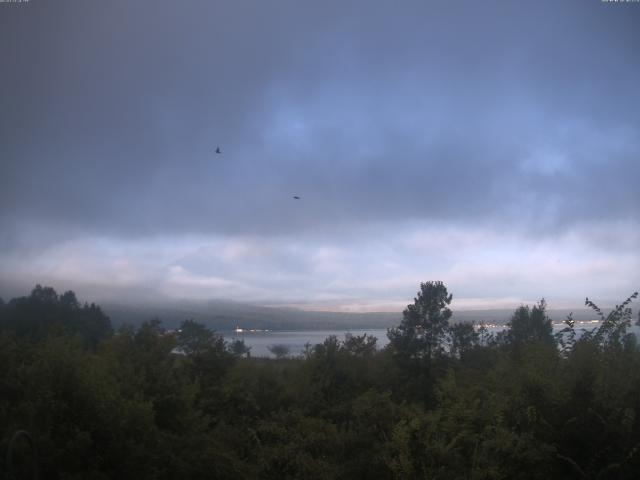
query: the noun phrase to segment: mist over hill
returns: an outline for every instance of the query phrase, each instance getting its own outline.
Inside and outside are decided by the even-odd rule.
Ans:
[[[257,305],[222,301],[200,302],[189,302],[185,301],[160,305],[141,305],[105,304],[104,308],[115,326],[127,323],[136,325],[153,318],[161,319],[165,328],[176,328],[183,320],[191,318],[217,330],[229,330],[237,327],[276,330],[299,329],[340,329],[376,327],[383,328],[397,325],[402,317],[400,312],[384,312],[366,313],[305,311],[293,308],[268,307]]]
[[[272,307],[229,301],[185,301],[146,305],[107,303],[102,304],[104,310],[115,326],[126,324],[139,325],[143,322],[155,318],[161,319],[164,328],[176,328],[184,319],[193,319],[206,325],[211,328],[222,331],[233,329],[237,327],[276,330],[293,330],[308,329],[312,330],[335,329],[389,328],[398,325],[402,318],[402,312],[343,312],[309,311],[294,308]],[[508,322],[517,305],[510,309],[453,310],[453,322],[468,322],[500,324]],[[571,311],[564,309],[550,309],[547,314],[555,322],[562,322]],[[573,310],[574,320],[593,320],[593,312],[585,309]]]

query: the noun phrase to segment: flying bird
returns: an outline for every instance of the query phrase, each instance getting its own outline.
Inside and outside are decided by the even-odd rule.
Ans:
[[[296,195],[294,195],[293,198],[297,200],[300,200],[300,197]]]
[[[221,152],[220,148],[218,146],[215,151],[215,153],[220,154]]]

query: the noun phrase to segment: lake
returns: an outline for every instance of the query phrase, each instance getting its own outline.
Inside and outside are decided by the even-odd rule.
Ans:
[[[258,357],[273,357],[268,348],[273,345],[283,345],[289,348],[290,355],[295,356],[304,352],[306,343],[313,346],[322,342],[331,335],[335,335],[340,340],[344,340],[345,334],[349,333],[360,336],[366,334],[377,338],[377,345],[379,349],[388,345],[387,329],[373,328],[372,329],[334,330],[292,330],[282,331],[278,330],[268,331],[257,331],[243,330],[242,332],[226,331],[219,332],[228,340],[243,339],[246,345],[251,348],[251,355]],[[590,330],[600,325],[598,320],[575,322],[576,331]],[[488,330],[493,333],[503,330],[504,325],[489,325]],[[554,333],[565,327],[564,323],[554,323]],[[629,330],[639,335],[640,330],[635,326]]]
[[[311,346],[321,343],[328,337],[332,335],[337,336],[339,340],[344,340],[345,334],[349,333],[360,336],[365,334],[377,337],[378,341],[378,348],[384,347],[388,342],[386,334],[386,329],[365,329],[363,330],[302,330],[280,331],[252,331],[246,330],[240,333],[233,331],[221,332],[227,341],[231,341],[237,339],[243,339],[248,347],[251,347],[251,355],[259,357],[273,357],[268,348],[273,345],[284,345],[288,347],[292,356],[301,354],[305,349],[305,344],[311,344]]]

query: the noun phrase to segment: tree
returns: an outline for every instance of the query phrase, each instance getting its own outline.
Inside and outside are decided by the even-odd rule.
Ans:
[[[521,306],[517,308],[507,325],[506,339],[507,343],[517,347],[529,343],[545,343],[550,344],[554,343],[553,330],[551,319],[546,314],[546,302],[542,298],[541,301],[531,309],[527,306]]]
[[[55,290],[51,287],[43,287],[39,284],[37,284],[31,293],[29,298],[35,302],[52,304],[58,301],[58,296]]]
[[[59,300],[61,305],[73,310],[77,310],[81,307],[74,292],[70,290],[60,296]]]
[[[248,359],[250,356],[251,347],[248,347],[243,339],[235,339],[228,344],[228,349],[231,354],[238,358],[246,356]]]
[[[360,357],[372,357],[376,352],[377,337],[365,334],[361,336],[355,336],[350,333],[346,333],[342,348],[349,354]]]
[[[73,291],[68,291],[59,297],[53,288],[36,285],[29,296],[14,298],[2,309],[4,313],[0,328],[12,331],[18,336],[38,341],[55,332],[59,334],[65,332],[74,335],[79,335],[87,346],[94,347],[112,334],[111,322],[98,306],[94,304],[81,306]]]
[[[88,306],[80,308],[73,292],[69,291],[64,294],[61,298],[61,302],[64,301],[70,302],[65,306],[66,310],[76,314],[75,324],[71,326],[71,330],[75,329],[89,346],[96,347],[98,343],[110,337],[113,333],[111,323],[109,317],[105,315],[99,306],[92,303]]]
[[[462,322],[464,323],[456,323],[450,326],[449,330],[450,346],[450,352],[452,356],[461,358],[475,346],[479,345],[479,335],[476,331],[473,323]]]
[[[290,348],[286,345],[282,344],[276,344],[269,346],[268,349],[272,355],[273,354],[276,358],[276,359],[280,359],[284,358],[288,356],[290,352]]]
[[[198,355],[212,349],[218,351],[225,350],[223,337],[217,334],[202,324],[192,319],[187,319],[181,323],[177,337],[177,346],[188,355]]]
[[[586,298],[585,305],[590,307],[598,316],[601,322],[600,326],[582,335],[579,342],[591,342],[603,349],[617,349],[621,348],[634,349],[637,344],[637,337],[632,333],[627,333],[632,323],[633,314],[632,310],[629,306],[633,300],[638,297],[638,292],[634,292],[621,304],[616,306],[609,314],[605,316],[601,309],[592,301]],[[575,337],[575,333],[572,322],[563,332],[567,331]],[[636,324],[640,327],[640,312]]]
[[[390,341],[390,347],[394,353],[402,357],[413,359],[423,359],[430,360],[444,352],[444,347],[448,326],[448,322],[453,312],[447,307],[451,303],[452,295],[448,293],[446,286],[440,281],[430,281],[421,284],[413,305],[409,304],[403,312],[403,319],[399,327],[388,330],[388,337]]]

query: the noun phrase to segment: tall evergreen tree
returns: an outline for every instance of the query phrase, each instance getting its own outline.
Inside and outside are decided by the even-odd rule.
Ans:
[[[403,312],[403,319],[398,327],[389,329],[388,336],[390,343],[390,347],[396,355],[409,359],[424,359],[429,360],[444,353],[445,340],[448,329],[448,322],[453,312],[447,307],[451,303],[452,295],[448,293],[446,286],[440,281],[430,281],[422,283],[413,304],[409,304]]]

